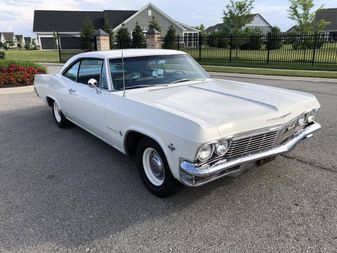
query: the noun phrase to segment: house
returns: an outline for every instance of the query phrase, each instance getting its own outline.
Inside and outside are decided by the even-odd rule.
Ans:
[[[6,41],[4,36],[3,33],[0,33],[0,43],[4,44]]]
[[[16,41],[16,46],[19,47],[24,48],[25,44],[25,41],[23,35],[15,35]]]
[[[2,38],[2,42],[8,45],[6,46],[12,48],[16,47],[16,44],[17,42],[13,32],[0,32],[2,35],[0,37]]]
[[[324,31],[332,40],[337,40],[337,8],[327,8],[319,10],[316,14],[316,19],[317,21],[322,20],[329,22]]]
[[[92,11],[64,11],[38,10],[34,11],[33,33],[36,33],[38,43],[41,49],[55,49],[56,45],[53,34],[56,32],[69,35],[70,36],[80,36],[80,32],[85,18],[88,17],[91,19],[95,29],[102,29],[104,22],[104,17],[107,17],[115,35],[118,29],[124,24],[131,34],[137,22],[143,30],[144,34],[147,32],[149,23],[152,19],[154,17],[158,22],[161,27],[161,35],[163,38],[166,34],[169,26],[171,25],[176,29],[176,34],[183,38],[186,43],[192,46],[196,44],[194,38],[198,38],[199,30],[175,20],[162,11],[157,7],[151,3],[149,3],[139,10],[114,10]],[[63,49],[76,47],[74,40],[68,40],[66,44],[62,40],[60,45]]]
[[[245,28],[256,29],[260,29],[264,35],[271,31],[272,26],[269,23],[262,15],[258,14],[251,14],[253,18],[252,22],[251,22],[244,27],[245,30]],[[216,32],[221,31],[223,26],[223,23],[218,23],[217,25],[211,26],[206,29],[206,32],[209,34]]]

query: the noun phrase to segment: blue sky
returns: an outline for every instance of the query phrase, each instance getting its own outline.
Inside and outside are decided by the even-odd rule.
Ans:
[[[55,1],[47,0],[0,0],[0,31],[13,31],[17,34],[24,34],[26,37],[32,35],[33,13],[35,9],[62,10],[92,10],[115,9],[129,9],[138,10],[149,2],[149,0],[59,0]],[[184,23],[189,24],[194,26],[203,23],[206,27],[222,21],[223,11],[228,1],[210,0],[181,0],[177,1],[169,0],[152,0],[151,2],[161,9],[173,18]],[[293,22],[287,18],[287,10],[289,6],[289,0],[283,0],[268,1],[264,0],[255,0],[255,7],[253,11],[262,14],[271,25],[277,25],[284,31],[293,25]],[[323,4],[326,7],[337,7],[337,0],[314,0],[317,8]]]

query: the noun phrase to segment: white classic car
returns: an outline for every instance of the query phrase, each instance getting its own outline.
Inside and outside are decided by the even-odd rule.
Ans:
[[[277,155],[290,151],[301,140],[311,137],[314,132],[320,129],[320,125],[313,120],[321,105],[313,95],[302,92],[233,81],[212,79],[188,54],[180,51],[149,49],[129,49],[98,52],[90,52],[77,55],[71,58],[58,74],[35,75],[35,88],[37,95],[51,107],[57,127],[65,128],[72,122],[88,131],[125,154],[136,157],[141,178],[150,191],[160,197],[164,197],[174,193],[183,186],[199,186],[225,176],[237,176],[247,169],[267,162]]]

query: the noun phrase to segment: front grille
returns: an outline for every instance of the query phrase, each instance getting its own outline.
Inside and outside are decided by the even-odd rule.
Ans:
[[[292,121],[281,128],[281,129],[244,137],[235,138],[231,141],[230,146],[224,158],[229,160],[261,152],[278,146],[290,139],[302,128],[296,126],[296,122]]]

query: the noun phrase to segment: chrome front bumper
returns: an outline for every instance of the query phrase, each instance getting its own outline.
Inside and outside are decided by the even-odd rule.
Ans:
[[[318,123],[314,123],[303,130],[296,135],[291,139],[285,143],[275,148],[269,150],[228,161],[224,160],[217,163],[209,167],[198,167],[194,164],[190,162],[185,161],[181,161],[180,166],[180,181],[187,186],[195,187],[203,185],[207,183],[215,180],[222,177],[232,175],[241,171],[241,167],[248,164],[284,153],[291,151],[296,145],[300,141],[312,137],[313,133],[319,130],[322,126]]]

